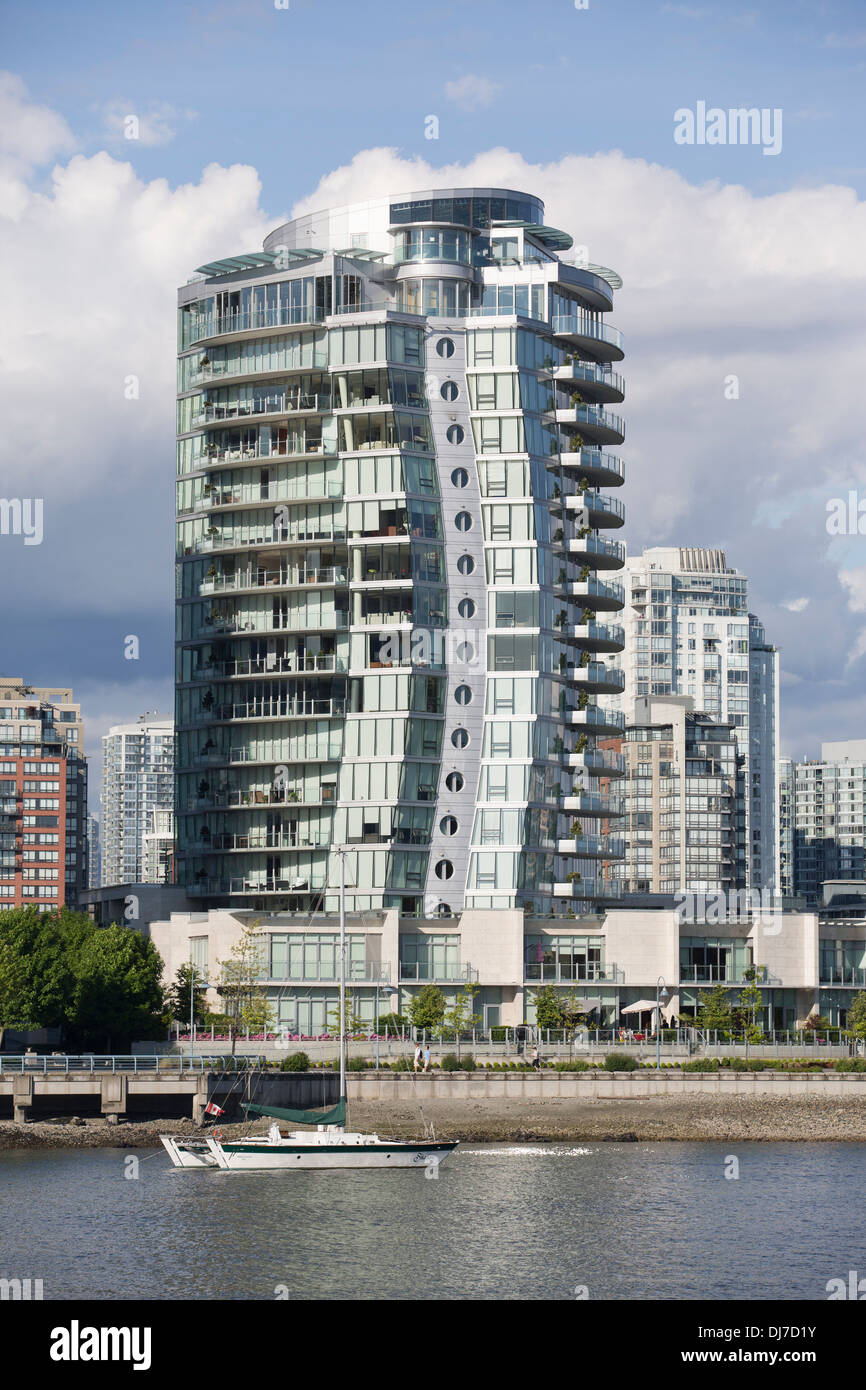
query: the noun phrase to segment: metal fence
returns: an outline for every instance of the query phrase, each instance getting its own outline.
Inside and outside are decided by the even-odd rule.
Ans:
[[[25,1054],[0,1055],[0,1074],[22,1074],[53,1075],[109,1073],[118,1072],[180,1074],[187,1072],[239,1072],[262,1066],[267,1061],[263,1055],[209,1055],[192,1057],[188,1055],[172,1053],[147,1055],[105,1055],[89,1054],[70,1056],[63,1054],[43,1055]]]

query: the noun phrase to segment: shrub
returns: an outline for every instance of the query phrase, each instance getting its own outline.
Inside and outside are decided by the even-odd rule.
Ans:
[[[719,1059],[715,1058],[697,1058],[684,1063],[682,1069],[685,1072],[713,1072],[719,1070]]]
[[[461,1062],[454,1053],[446,1053],[441,1059],[441,1071],[452,1073],[461,1069]]]
[[[397,1072],[408,1072],[412,1069],[409,1060],[405,1057],[400,1057],[391,1064],[391,1070]]]
[[[408,1027],[408,1019],[404,1015],[397,1013],[390,1013],[380,1016],[377,1020],[377,1030],[380,1034],[388,1032],[393,1033],[399,1033],[400,1030]]]
[[[279,1064],[279,1069],[286,1072],[305,1071],[310,1070],[310,1060],[307,1054],[303,1051],[299,1051],[281,1060]]]
[[[474,1072],[477,1066],[474,1056],[466,1055],[461,1058],[459,1062],[458,1069],[467,1072]]]
[[[372,1063],[367,1059],[355,1056],[347,1059],[347,1071],[359,1072],[371,1069]]]
[[[772,1065],[763,1059],[749,1059],[745,1064],[745,1069],[749,1071],[758,1072],[767,1069],[772,1069]]]
[[[565,1072],[581,1072],[590,1070],[590,1064],[585,1060],[578,1059],[576,1060],[556,1062],[554,1065],[554,1070]]]
[[[605,1070],[609,1072],[620,1072],[631,1071],[637,1069],[637,1062],[635,1058],[629,1054],[613,1052],[606,1055],[603,1064]]]
[[[859,1073],[866,1072],[866,1059],[848,1058],[846,1059],[839,1059],[834,1062],[834,1070],[837,1072],[855,1072]]]

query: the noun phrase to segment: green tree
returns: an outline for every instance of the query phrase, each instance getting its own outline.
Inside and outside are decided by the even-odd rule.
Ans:
[[[175,979],[166,996],[166,1003],[174,1019],[181,1023],[188,1023],[190,1018],[190,1000],[193,966],[189,963],[185,963],[178,968]],[[196,970],[193,994],[193,1019],[196,1024],[202,1024],[206,1011],[204,986],[199,983],[202,974]]]
[[[132,1040],[159,1037],[165,1027],[164,1004],[161,982],[163,961],[151,942],[131,927],[115,925],[102,929],[94,929],[82,944],[76,963],[76,973],[69,1029],[81,1043],[103,1039],[107,1053],[114,1047],[128,1047]]]
[[[445,1010],[440,1027],[440,1032],[452,1031],[456,1034],[457,1054],[459,1059],[461,1035],[477,1027],[481,1020],[474,1010],[474,1000],[480,986],[473,984],[465,985],[457,994],[453,1005]]]
[[[552,985],[543,985],[533,991],[533,1002],[535,1007],[537,1027],[544,1029],[558,1028],[564,1025],[559,993]]]
[[[704,993],[694,1021],[698,1027],[709,1030],[726,1031],[730,1029],[732,1018],[732,1009],[724,984],[719,984],[712,989]]]
[[[97,929],[89,915],[63,909],[57,912],[40,912],[34,907],[22,907],[0,913],[0,1046],[5,1028],[67,1027],[72,1015],[78,957],[83,944]]]
[[[744,971],[744,978],[747,982],[745,988],[741,991],[737,1002],[740,1009],[745,1016],[743,1020],[743,1029],[749,1042],[758,1042],[763,1035],[761,1028],[756,1023],[757,1011],[763,1008],[764,1002],[762,992],[756,982],[759,977],[759,969],[753,966]]]
[[[347,986],[344,991],[345,997],[345,1027],[347,1035],[363,1030],[363,1020],[357,1012],[355,993]],[[327,1016],[331,1031],[339,1035],[341,1014],[338,989],[338,997],[336,1007],[329,1012]]]
[[[266,971],[265,953],[266,941],[259,929],[258,919],[253,919],[242,928],[239,938],[232,947],[227,960],[218,962],[221,972],[217,990],[221,997],[228,1024],[232,1056],[235,1052],[238,1034],[243,1030],[266,1031],[271,1021],[272,1009],[261,988],[261,980]]]
[[[412,1025],[417,1029],[432,1033],[440,1028],[445,1014],[446,1002],[441,990],[436,985],[428,984],[410,999],[407,1010]]]
[[[866,1041],[866,992],[859,992],[852,1001],[847,1016],[848,1031],[854,1039]]]

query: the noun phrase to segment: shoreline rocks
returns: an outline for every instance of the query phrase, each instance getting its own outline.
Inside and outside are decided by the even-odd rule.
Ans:
[[[423,1114],[440,1138],[473,1143],[500,1142],[569,1142],[588,1140],[599,1142],[866,1142],[866,1105],[858,1097],[798,1097],[703,1095],[624,1099],[424,1099]],[[104,1118],[92,1117],[77,1125],[69,1119],[39,1120],[22,1125],[0,1120],[0,1152],[63,1148],[110,1148],[126,1150],[159,1147],[159,1133],[193,1136],[203,1133],[188,1119],[139,1118],[110,1126]],[[349,1102],[351,1127],[404,1139],[418,1134],[420,1121],[417,1099]],[[226,1137],[267,1132],[267,1121],[220,1124]]]

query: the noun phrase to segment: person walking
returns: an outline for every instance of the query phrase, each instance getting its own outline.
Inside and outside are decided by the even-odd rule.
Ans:
[[[423,1057],[424,1061],[423,1070],[425,1073],[430,1071],[431,1061],[431,1050],[428,1042],[424,1048]]]
[[[540,1068],[540,1062],[539,1051],[537,1045],[533,1045],[531,1053],[531,1067],[537,1070]]]
[[[416,1073],[422,1068],[423,1062],[423,1049],[420,1041],[417,1042],[414,1054],[414,1070]]]

